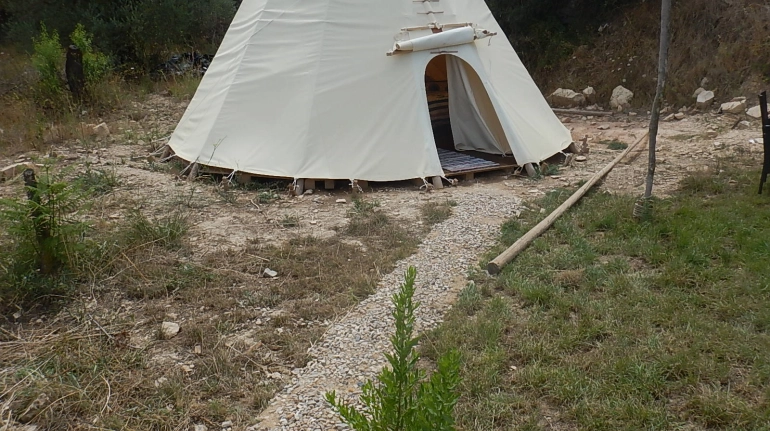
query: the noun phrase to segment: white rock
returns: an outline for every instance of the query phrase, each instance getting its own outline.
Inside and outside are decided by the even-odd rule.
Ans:
[[[746,109],[746,100],[742,101],[735,101],[724,103],[721,106],[720,111],[723,113],[742,114]]]
[[[233,425],[232,421],[228,420],[223,422],[222,421],[221,427],[224,428],[231,428]]]
[[[747,129],[751,128],[751,123],[748,121],[743,120],[738,123],[738,128],[741,129]]]
[[[706,91],[703,87],[700,87],[694,91],[692,98],[696,98],[702,93]]]
[[[714,101],[715,95],[713,91],[703,91],[697,96],[696,107],[698,109],[707,109],[712,105]]]
[[[271,268],[265,268],[265,270],[263,272],[263,277],[268,278],[275,278],[278,276],[278,272],[275,271],[270,269]]]
[[[685,118],[686,115],[685,114],[680,112],[681,113],[678,113],[674,114],[674,118],[677,120],[681,120]]]
[[[723,147],[723,143],[719,142],[714,142],[713,145],[715,149],[722,149]]]
[[[208,431],[208,429],[206,426],[206,425],[201,424],[198,424],[194,425],[193,431]]]
[[[633,98],[634,93],[622,86],[618,86],[613,90],[610,102],[610,107],[614,110],[621,111],[630,108],[630,103]]]
[[[761,107],[762,106],[759,105],[752,107],[747,110],[746,113],[749,117],[760,119],[761,117]]]
[[[347,202],[346,199],[337,199],[335,202],[339,204],[345,204]]]
[[[674,121],[676,118],[676,114],[670,114],[664,118],[663,121]]]
[[[572,108],[584,105],[586,101],[586,97],[582,94],[569,89],[565,89],[559,88],[549,96],[549,100],[552,106],[557,107]]]
[[[180,325],[174,322],[162,322],[161,329],[161,334],[164,339],[170,339],[176,336],[180,331]]]
[[[593,104],[595,100],[596,96],[596,92],[594,88],[589,86],[582,91],[583,96],[584,96],[587,103]]]
[[[94,134],[95,134],[100,137],[105,137],[110,135],[110,131],[108,125],[104,122],[94,127],[93,130]]]
[[[578,156],[574,159],[579,162],[584,162],[588,159],[587,158],[586,156]]]
[[[314,191],[313,189],[307,189],[309,190],[305,190],[303,194],[306,195],[311,195],[315,192]]]

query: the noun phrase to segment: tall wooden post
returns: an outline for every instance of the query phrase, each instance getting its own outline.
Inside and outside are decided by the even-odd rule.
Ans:
[[[661,103],[667,75],[668,52],[670,41],[670,35],[669,30],[671,6],[671,0],[663,0],[661,8],[661,24],[658,75],[657,87],[652,112],[649,128],[649,152],[648,169],[644,197],[645,205],[651,196],[656,165],[656,147]]]
[[[70,45],[67,50],[65,71],[69,88],[74,97],[79,100],[83,97],[85,90],[85,78],[83,66],[83,53],[76,45]]]

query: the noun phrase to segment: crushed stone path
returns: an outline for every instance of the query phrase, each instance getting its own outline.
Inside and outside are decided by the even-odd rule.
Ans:
[[[416,331],[421,332],[436,328],[466,282],[467,271],[496,240],[501,223],[521,211],[520,200],[509,191],[485,189],[478,185],[437,192],[432,199],[451,199],[458,203],[450,218],[434,226],[415,254],[399,262],[394,270],[382,278],[376,291],[345,316],[331,325],[322,339],[308,351],[312,359],[304,368],[295,369],[290,383],[277,394],[250,429],[263,431],[294,430],[349,430],[325,401],[324,394],[333,389],[348,402],[356,404],[363,384],[377,374],[387,362],[383,354],[389,351],[389,338],[392,333],[391,298],[403,281],[403,275],[409,265],[415,266],[418,270],[415,299],[422,304],[416,312]]]

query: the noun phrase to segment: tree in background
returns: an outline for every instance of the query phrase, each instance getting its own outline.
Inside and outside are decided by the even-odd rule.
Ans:
[[[130,63],[147,71],[160,63],[172,52],[197,50],[207,52],[215,51],[229,26],[238,5],[239,0],[126,0],[119,2],[112,0],[74,0],[67,2],[44,0],[0,0],[0,27],[0,42],[12,43],[29,49],[29,43],[39,30],[41,23],[60,34],[71,34],[79,22],[92,33],[94,47],[114,58],[118,64]]]

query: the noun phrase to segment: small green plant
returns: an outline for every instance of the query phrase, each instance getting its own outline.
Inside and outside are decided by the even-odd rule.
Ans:
[[[602,141],[599,143],[605,145],[611,150],[623,150],[627,148],[628,144],[622,142],[616,139],[612,139],[614,140]]]
[[[86,163],[86,170],[76,177],[76,181],[81,185],[83,189],[87,190],[96,195],[105,195],[111,192],[112,190],[120,185],[120,181],[115,170],[96,169],[92,169],[90,163]]]
[[[6,272],[6,276],[27,278],[33,275],[52,276],[64,269],[73,269],[77,264],[79,246],[83,244],[83,237],[89,225],[75,217],[86,205],[85,197],[81,189],[75,183],[64,181],[61,176],[53,175],[47,166],[42,175],[38,178],[29,170],[25,172],[26,199],[0,199],[0,221],[5,227],[11,241],[11,252],[4,255],[5,264],[1,265]]]
[[[264,204],[270,203],[279,199],[279,195],[273,190],[267,190],[263,191],[260,191],[257,195],[256,199],[257,203]]]
[[[286,215],[279,222],[282,227],[287,228],[294,228],[299,227],[300,223],[299,217]]]
[[[55,106],[64,96],[64,84],[61,73],[63,62],[63,53],[60,42],[58,33],[55,29],[49,33],[45,25],[41,25],[41,30],[39,35],[33,39],[33,47],[34,51],[31,58],[32,64],[39,76],[39,80],[36,89],[36,95],[40,103],[47,107]]]
[[[445,431],[454,430],[454,408],[458,400],[457,388],[460,382],[459,372],[460,360],[458,352],[453,351],[439,358],[437,370],[426,380],[425,372],[417,368],[419,357],[416,349],[419,339],[413,336],[415,319],[414,313],[420,304],[413,302],[415,280],[417,272],[414,267],[409,267],[405,275],[405,281],[392,299],[394,306],[395,334],[390,338],[393,352],[385,355],[391,367],[386,367],[378,374],[376,383],[370,380],[362,387],[363,392],[360,398],[366,409],[362,412],[340,400],[334,391],[326,393],[326,400],[338,411],[344,422],[356,430],[419,431],[417,430]]]
[[[370,201],[367,200],[358,196],[354,196],[352,199],[353,207],[351,211],[356,215],[367,215],[373,212],[380,206],[380,202],[376,200]]]

